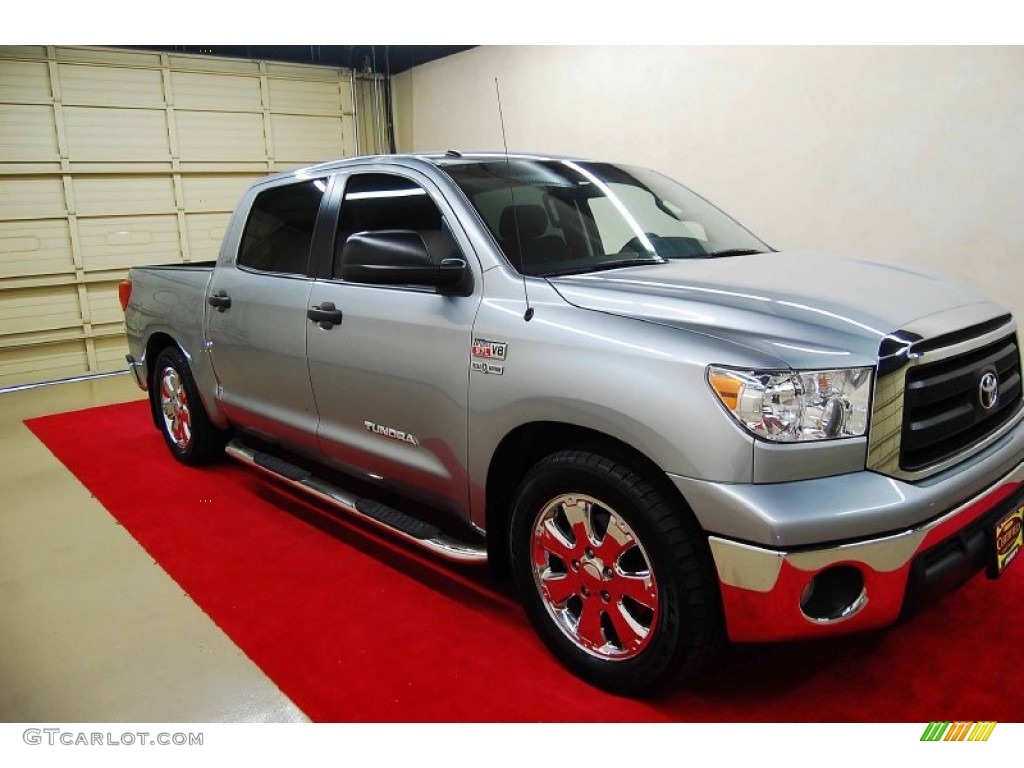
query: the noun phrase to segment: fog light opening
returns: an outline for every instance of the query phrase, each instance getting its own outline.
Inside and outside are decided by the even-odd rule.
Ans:
[[[867,603],[867,596],[862,572],[853,566],[843,565],[828,568],[815,575],[806,586],[800,600],[800,608],[805,618],[814,623],[829,624],[845,620],[857,614]]]

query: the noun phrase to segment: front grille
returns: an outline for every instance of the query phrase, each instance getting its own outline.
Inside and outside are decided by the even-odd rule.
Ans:
[[[906,375],[899,467],[905,471],[916,471],[954,456],[1007,422],[1019,408],[1022,398],[1020,354],[1015,333],[999,340],[957,356],[911,367]],[[982,378],[990,371],[998,376],[998,398],[990,408],[983,407],[981,392]]]

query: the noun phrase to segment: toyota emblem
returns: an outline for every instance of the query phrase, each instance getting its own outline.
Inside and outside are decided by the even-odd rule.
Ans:
[[[999,381],[996,372],[992,371],[987,371],[982,376],[979,383],[979,402],[984,410],[990,410],[998,403],[999,387]]]

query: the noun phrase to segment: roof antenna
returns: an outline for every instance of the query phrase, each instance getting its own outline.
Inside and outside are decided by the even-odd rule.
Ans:
[[[495,76],[495,84],[504,149],[505,158],[509,179],[509,190],[512,203],[513,215],[516,233],[516,239],[519,263],[519,269],[522,279],[526,308],[523,319],[528,322],[534,315],[534,310],[530,303],[528,293],[522,246],[522,241],[512,181],[511,167],[508,150],[506,134],[500,95],[499,79]]]

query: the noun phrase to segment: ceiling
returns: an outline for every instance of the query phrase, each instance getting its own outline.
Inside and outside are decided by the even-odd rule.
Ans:
[[[312,45],[305,46],[297,45],[224,45],[132,46],[118,45],[113,47],[141,50],[160,51],[252,59],[259,59],[340,67],[394,74],[402,72],[415,66],[475,47],[468,45],[456,46],[424,45],[420,46]]]

